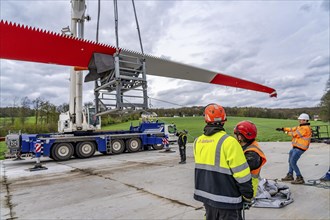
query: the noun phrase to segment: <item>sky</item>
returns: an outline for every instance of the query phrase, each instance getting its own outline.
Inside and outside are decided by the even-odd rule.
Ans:
[[[330,13],[330,0],[301,1],[297,0],[259,1],[206,1],[134,0],[140,28],[144,52],[157,57],[164,57],[173,61],[207,69],[259,83],[277,90],[278,98],[270,98],[269,94],[235,88],[196,82],[147,75],[148,85],[149,106],[153,108],[177,108],[183,106],[204,106],[210,103],[217,103],[223,106],[234,107],[293,108],[314,107],[318,105],[326,90],[326,83],[330,77],[330,35],[329,31]],[[0,59],[0,83],[1,107],[19,105],[22,98],[27,97],[31,100],[40,97],[56,105],[69,102],[70,67]],[[5,20],[60,33],[62,28],[71,25],[71,9],[70,0],[0,0],[0,18]],[[140,48],[132,4],[130,0],[118,0],[119,24],[119,47],[140,52]],[[101,0],[100,28],[99,42],[115,46],[114,12],[112,0]],[[86,0],[86,13],[91,17],[91,21],[85,23],[85,39],[96,40],[97,0]],[[93,82],[83,84],[83,102],[93,102]]]

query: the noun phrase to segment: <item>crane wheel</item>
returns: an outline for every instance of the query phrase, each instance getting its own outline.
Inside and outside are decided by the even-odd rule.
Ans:
[[[156,150],[162,150],[164,146],[163,144],[155,144],[151,146],[153,147],[152,148]]]
[[[119,154],[124,152],[125,148],[125,144],[123,140],[119,139],[115,139],[111,141],[111,145],[112,153],[115,154]]]
[[[96,146],[94,142],[86,141],[77,143],[75,149],[75,154],[76,154],[78,158],[88,158],[94,155],[96,148]]]
[[[52,147],[51,152],[51,154],[54,160],[57,161],[61,161],[68,160],[73,156],[74,150],[73,145],[70,143],[57,143]]]
[[[128,151],[129,152],[136,152],[140,150],[141,148],[142,143],[140,138],[133,138],[126,140],[126,147]]]

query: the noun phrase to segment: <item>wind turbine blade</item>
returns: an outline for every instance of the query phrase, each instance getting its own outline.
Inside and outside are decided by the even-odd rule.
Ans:
[[[70,36],[42,30],[1,20],[0,23],[0,58],[7,59],[54,64],[70,66],[75,66],[82,69],[87,68],[93,53],[99,53],[113,55],[116,53],[116,48],[111,46],[77,38]],[[130,50],[120,49],[120,53],[125,55],[138,57],[146,60],[147,74],[151,75],[181,79],[228,86],[268,93],[272,98],[277,96],[276,90],[272,88],[253,82],[208,70],[148,55],[144,55]]]

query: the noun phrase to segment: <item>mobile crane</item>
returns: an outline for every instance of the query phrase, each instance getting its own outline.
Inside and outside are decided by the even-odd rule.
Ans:
[[[41,168],[40,161],[40,155],[47,156],[57,161],[67,160],[74,156],[80,158],[87,158],[93,156],[96,151],[106,154],[119,154],[125,151],[132,152],[153,149],[160,150],[166,142],[164,138],[168,139],[172,142],[176,140],[175,134],[176,130],[175,125],[166,125],[157,121],[150,120],[150,115],[143,115],[141,123],[137,126],[130,125],[129,130],[111,131],[100,131],[100,115],[129,108],[135,108],[139,107],[143,109],[147,108],[145,61],[136,57],[128,56],[120,56],[118,46],[118,37],[117,39],[117,52],[114,58],[114,68],[112,72],[112,78],[107,76],[99,79],[95,84],[95,89],[96,107],[83,109],[82,92],[82,88],[83,76],[82,71],[75,71],[74,67],[71,68],[70,77],[70,94],[69,111],[64,113],[60,114],[58,125],[58,133],[36,134],[31,134],[11,133],[6,136],[6,143],[9,149],[12,154],[19,154],[34,153],[37,157],[37,162],[36,169]],[[90,20],[89,16],[85,16],[85,0],[71,0],[72,11],[71,12],[71,29],[66,27],[64,31],[69,32],[69,35],[80,38],[84,38],[84,24],[85,20]],[[141,87],[143,104],[128,102],[124,102],[124,92]],[[104,94],[116,95],[115,103],[105,103],[108,99],[104,98]],[[117,9],[117,1],[115,0],[115,5],[116,23],[118,18]],[[103,107],[104,111],[100,111]]]

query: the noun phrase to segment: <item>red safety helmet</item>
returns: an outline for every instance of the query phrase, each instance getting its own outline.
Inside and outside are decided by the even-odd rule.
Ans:
[[[251,140],[256,138],[257,134],[257,129],[255,125],[255,124],[250,121],[241,121],[236,125],[234,129],[234,133],[237,135],[240,134],[244,136],[247,140]]]
[[[226,121],[226,114],[224,109],[222,106],[215,104],[210,104],[206,106],[204,110],[204,114],[205,122],[208,123],[215,123],[222,122]]]

